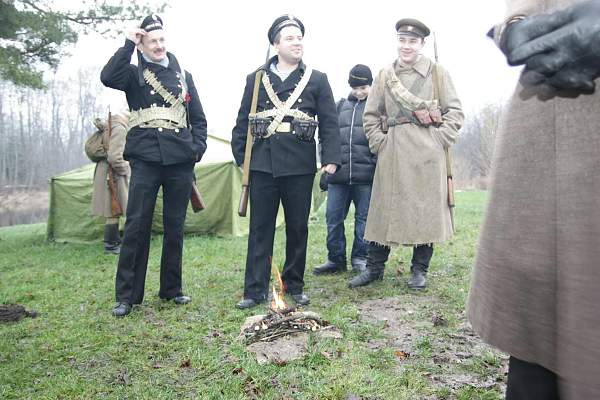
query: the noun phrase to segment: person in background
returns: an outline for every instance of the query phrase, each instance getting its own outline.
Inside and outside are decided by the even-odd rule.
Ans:
[[[111,132],[109,133],[109,123],[98,118],[94,123],[102,133],[102,145],[106,150],[107,158],[96,163],[93,181],[92,204],[92,214],[105,218],[104,233],[104,249],[106,254],[120,254],[121,240],[119,230],[120,216],[114,214],[111,205],[111,190],[108,182],[109,168],[112,168],[112,174],[116,191],[116,197],[120,206],[123,211],[127,210],[129,181],[131,172],[129,164],[123,157],[123,153],[127,132],[129,112],[125,110],[120,113],[111,116]]]
[[[401,19],[395,25],[398,41],[398,58],[389,66],[380,71],[375,81],[366,105],[363,117],[365,131],[371,151],[378,156],[365,234],[365,238],[369,243],[366,271],[349,282],[350,289],[362,286],[383,278],[384,268],[392,246],[412,246],[413,252],[408,287],[412,289],[424,289],[427,284],[426,277],[433,252],[434,243],[440,243],[450,239],[453,233],[450,210],[447,203],[448,195],[446,159],[446,151],[456,140],[464,119],[463,112],[449,73],[421,53],[430,30],[426,25],[416,19]]]
[[[367,244],[364,240],[364,233],[370,201],[373,177],[375,172],[376,158],[369,150],[369,144],[363,129],[363,114],[373,79],[371,71],[367,65],[358,64],[350,70],[348,81],[351,91],[347,99],[343,99],[338,102],[338,122],[340,129],[342,161],[341,167],[335,174],[323,174],[328,190],[326,210],[328,258],[326,262],[314,268],[313,274],[320,275],[347,271],[346,246],[346,239],[344,231],[344,224],[351,202],[355,207],[354,226],[354,239],[351,252],[351,264],[353,272],[361,272],[365,270],[367,254]]]

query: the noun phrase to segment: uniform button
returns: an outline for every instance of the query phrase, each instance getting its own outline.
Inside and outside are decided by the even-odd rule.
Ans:
[[[300,99],[299,97],[298,102],[301,103],[302,101],[301,97]]]
[[[163,128],[159,127],[158,130],[160,132],[164,131],[163,130]]]
[[[266,100],[267,105],[269,103],[271,102],[268,100]]]
[[[175,130],[176,133],[179,133],[179,129],[177,127]]]
[[[155,94],[155,91],[154,90],[150,90],[150,94],[153,95]]]
[[[153,102],[152,107],[157,107],[157,105],[158,104],[154,103]]]

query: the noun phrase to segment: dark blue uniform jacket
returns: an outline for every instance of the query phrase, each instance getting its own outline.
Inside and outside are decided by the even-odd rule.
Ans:
[[[132,158],[167,165],[199,161],[206,149],[207,129],[206,119],[191,75],[186,71],[185,75],[190,99],[187,105],[188,128],[179,129],[179,132],[167,129],[133,127],[128,133],[123,157],[128,160]],[[169,64],[167,68],[155,63],[147,62],[140,56],[141,69],[130,63],[132,54],[135,49],[135,43],[127,38],[124,46],[119,48],[103,69],[101,73],[101,81],[105,86],[125,92],[128,104],[131,110],[137,110],[151,107],[154,103],[158,106],[169,106],[159,94],[154,92],[152,88],[142,80],[140,72],[145,68],[149,68],[168,91],[176,96],[180,94],[182,90],[178,74],[180,67],[176,59],[172,54],[168,52]]]
[[[312,174],[316,173],[316,141],[302,141],[291,133],[277,133],[268,138],[255,140],[253,145],[250,170],[269,173],[276,177],[296,175]],[[318,129],[317,133],[321,149],[321,165],[334,164],[339,166],[341,162],[339,129],[334,98],[326,74],[313,69],[310,80],[303,92],[292,108],[296,108],[310,115],[318,117]],[[233,128],[231,145],[234,157],[239,166],[243,164],[248,124],[248,115],[250,110],[256,71],[247,76],[245,88],[235,127]],[[274,57],[261,67],[268,75],[271,83],[277,95],[281,101],[285,102],[301,79],[306,69],[303,63],[282,82],[280,78],[268,69]],[[258,112],[269,109],[274,107],[261,83],[259,91],[257,107]],[[286,117],[283,121],[290,121],[291,117]]]

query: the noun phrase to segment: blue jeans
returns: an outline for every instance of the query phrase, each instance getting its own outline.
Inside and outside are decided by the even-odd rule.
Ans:
[[[344,225],[344,221],[348,213],[351,202],[353,202],[355,207],[355,220],[354,239],[351,254],[351,258],[361,258],[366,259],[367,255],[367,244],[364,240],[364,234],[370,201],[372,185],[368,184],[351,185],[339,184],[328,184],[328,190],[326,214],[328,259],[335,263],[346,264],[346,242]]]

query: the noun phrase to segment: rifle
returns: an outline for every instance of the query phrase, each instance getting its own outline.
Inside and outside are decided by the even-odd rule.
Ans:
[[[251,156],[253,141],[250,122],[249,121],[247,132],[243,166],[242,187],[238,210],[238,216],[245,217],[247,213],[247,209],[249,194],[249,179]],[[249,115],[256,113],[259,88],[262,77],[263,70],[261,69],[256,73],[255,77],[251,107]]]
[[[449,148],[444,147],[447,173],[447,201],[450,213],[451,223],[453,233],[455,233],[454,212],[455,203],[454,198],[454,192],[451,156]],[[434,98],[440,102],[440,86],[438,70],[438,57],[437,44],[435,32],[433,32],[435,64],[433,72],[434,88]],[[441,103],[437,106],[441,108]]]
[[[205,209],[205,204],[194,179],[192,183],[192,188],[190,196],[190,201],[192,208],[195,213],[199,212]]]
[[[113,169],[107,159],[108,169],[108,173],[107,178],[111,200],[111,214],[115,217],[122,215],[123,211],[118,198],[117,186],[115,182]],[[109,108],[108,117],[108,143],[110,141],[112,130],[111,112]],[[104,144],[105,149],[108,155],[109,144]]]

